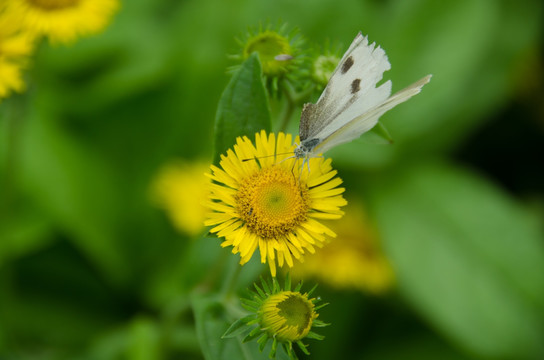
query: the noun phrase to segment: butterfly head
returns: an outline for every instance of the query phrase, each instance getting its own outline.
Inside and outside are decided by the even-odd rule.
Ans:
[[[297,159],[306,157],[308,154],[307,150],[304,148],[302,144],[296,147],[294,151],[294,157],[297,158]]]
[[[310,158],[317,157],[323,157],[320,155],[315,155],[313,151],[316,146],[322,141],[316,137],[312,139],[308,139],[302,140],[300,145],[295,148],[293,157],[297,159],[303,159],[300,169],[299,176],[301,175],[305,164],[306,164],[308,168],[308,172],[310,172]]]
[[[312,154],[315,147],[320,143],[320,139],[315,138],[313,139],[306,139],[300,142],[302,143],[296,147],[294,151],[294,155],[297,159],[302,158],[307,158],[312,157]]]

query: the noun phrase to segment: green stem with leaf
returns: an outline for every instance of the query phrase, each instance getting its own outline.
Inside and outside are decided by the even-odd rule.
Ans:
[[[306,102],[316,87],[313,84],[306,89],[300,92],[297,92],[290,83],[289,81],[285,80],[282,84],[283,92],[285,96],[286,102],[281,119],[279,131],[285,132],[296,108]]]

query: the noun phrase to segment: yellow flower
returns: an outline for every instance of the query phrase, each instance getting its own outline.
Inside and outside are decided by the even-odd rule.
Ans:
[[[293,257],[302,261],[302,255],[306,252],[315,253],[314,245],[321,248],[328,238],[336,234],[318,220],[339,218],[344,214],[339,208],[347,203],[342,196],[345,188],[337,188],[342,182],[340,178],[334,178],[337,172],[331,168],[331,160],[319,157],[310,159],[311,172],[292,156],[294,149],[291,136],[280,133],[276,138],[273,133],[268,136],[263,131],[255,136],[256,148],[247,137],[237,139],[234,149],[221,156],[220,167],[211,166],[212,174],[208,175],[213,181],[207,206],[213,211],[208,214],[205,225],[214,227],[209,231],[225,238],[222,247],[231,246],[233,254],[240,253],[242,265],[248,262],[258,247],[262,263],[268,262],[272,276],[276,275],[276,261],[281,268],[285,262],[289,267],[293,267]]]
[[[16,21],[6,15],[1,13],[0,7],[0,99],[9,96],[12,91],[18,92],[22,92],[25,87],[21,72],[26,63],[28,57],[33,50],[33,46],[32,37],[27,33],[21,31]]]
[[[209,180],[203,175],[208,169],[208,164],[199,162],[191,163],[181,161],[177,161],[166,165],[160,170],[153,184],[152,189],[155,202],[166,211],[175,227],[182,232],[193,236],[197,235],[202,231],[205,218],[206,209],[203,204],[207,196]]]
[[[323,327],[330,325],[319,320],[317,311],[328,304],[316,305],[321,301],[319,297],[315,298],[310,298],[316,287],[305,293],[301,293],[302,283],[299,283],[292,291],[290,278],[288,274],[283,289],[275,277],[269,282],[262,280],[261,287],[254,283],[255,291],[249,291],[250,298],[241,298],[242,306],[251,313],[232,324],[223,336],[224,339],[246,334],[242,342],[247,342],[258,337],[259,348],[261,353],[270,339],[272,343],[269,358],[275,359],[277,347],[280,343],[290,359],[298,359],[292,346],[295,342],[305,354],[309,355],[307,347],[301,340],[306,339],[322,340],[324,337],[312,331],[312,328]]]
[[[112,16],[117,10],[119,6],[118,0],[6,0],[6,12],[19,21],[29,31],[38,36],[43,35],[48,36],[52,43],[69,43],[74,41],[77,37],[84,36],[100,32],[108,25]]]
[[[350,202],[344,218],[330,226],[339,235],[326,246],[326,251],[322,251],[306,258],[304,263],[294,268],[291,272],[294,278],[315,278],[336,288],[352,288],[377,294],[387,291],[394,284],[394,275],[390,265],[380,248],[377,234],[375,229],[367,217],[361,205],[356,203]]]

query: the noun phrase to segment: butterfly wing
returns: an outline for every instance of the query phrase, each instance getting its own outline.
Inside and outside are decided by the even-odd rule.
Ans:
[[[359,33],[355,38],[332,75],[325,89],[316,104],[306,104],[302,112],[299,132],[301,140],[328,137],[337,129],[343,126],[358,116],[374,108],[385,101],[391,93],[391,82],[388,81],[376,88],[377,83],[382,79],[384,72],[390,69],[390,64],[384,51],[374,43],[368,44],[368,38]]]
[[[389,97],[384,101],[368,111],[354,118],[339,128],[336,129],[326,136],[318,134],[319,138],[323,140],[315,147],[314,152],[319,153],[323,153],[337,145],[351,141],[357,138],[376,125],[380,116],[397,105],[407,100],[420,92],[422,87],[430,81],[432,75],[428,75],[415,83]]]

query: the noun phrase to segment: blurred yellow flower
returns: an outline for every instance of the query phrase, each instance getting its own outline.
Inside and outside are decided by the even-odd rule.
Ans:
[[[69,43],[74,41],[77,37],[84,36],[100,32],[107,26],[110,21],[112,16],[119,8],[119,4],[118,0],[4,0],[6,4],[6,11],[32,33],[39,36],[41,35],[48,36],[52,43]]]
[[[28,57],[33,50],[33,46],[32,37],[27,33],[20,31],[17,21],[3,13],[0,7],[0,99],[10,96],[12,91],[20,92],[24,90],[25,86],[22,76],[21,71],[26,63]]]
[[[247,263],[258,247],[262,263],[268,262],[272,276],[276,276],[276,260],[280,268],[286,262],[289,267],[293,267],[293,257],[300,260],[305,251],[315,252],[314,246],[322,247],[328,237],[336,236],[334,232],[317,220],[330,219],[338,219],[344,214],[339,208],[347,203],[342,196],[344,189],[338,187],[343,180],[334,177],[337,172],[331,168],[331,160],[318,157],[310,159],[311,172],[300,166],[298,160],[292,156],[295,148],[291,136],[280,133],[276,136],[263,131],[255,136],[255,146],[247,137],[238,138],[233,150],[229,149],[226,156],[221,156],[220,167],[211,166],[212,172],[209,176],[213,181],[207,205],[212,211],[208,215],[205,225],[214,227],[209,231],[225,238],[222,247],[233,246],[232,253],[240,253],[242,265]]]
[[[204,174],[209,170],[208,163],[195,162],[191,163],[182,161],[177,161],[166,165],[160,170],[152,186],[152,192],[155,203],[166,211],[172,222],[177,229],[182,232],[192,236],[198,235],[202,231],[206,212],[206,208],[203,204],[207,196],[209,189],[208,185],[209,181]]]
[[[388,261],[384,255],[379,245],[379,237],[376,230],[367,216],[361,204],[350,201],[346,214],[340,221],[330,224],[331,228],[337,233],[337,237],[328,243],[323,250],[311,256],[305,258],[305,262],[290,270],[293,278],[314,278],[333,287],[344,289],[357,289],[376,294],[383,293],[392,287],[394,282],[394,273]]]

